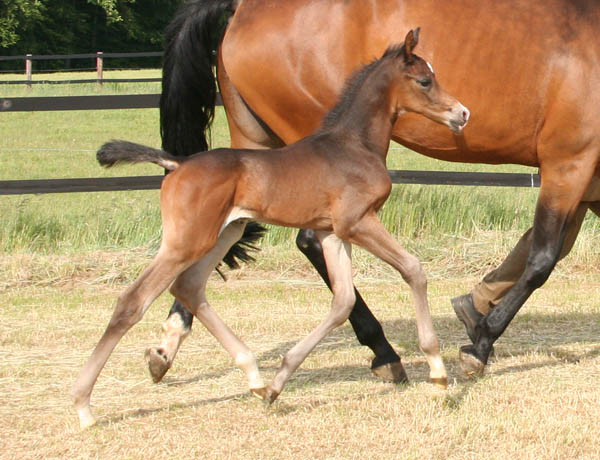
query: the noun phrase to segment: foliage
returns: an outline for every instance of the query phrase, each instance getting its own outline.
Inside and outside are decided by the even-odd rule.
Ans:
[[[20,27],[24,27],[33,22],[42,19],[42,15],[45,10],[45,6],[42,0],[4,0],[0,5],[0,48],[8,48],[16,44],[20,38],[17,32]]]
[[[162,39],[164,29],[182,0],[88,0],[84,2],[68,0],[6,0],[0,4],[0,50],[3,55],[88,53],[98,51],[113,52],[158,51],[162,49]],[[36,70],[63,68],[66,63],[58,61],[35,61]],[[136,62],[130,60],[126,62],[111,61],[111,65],[147,65],[148,61]],[[89,67],[91,63],[84,61],[73,61],[68,67]],[[12,71],[15,67],[14,62],[5,62],[0,69]],[[155,61],[150,65],[158,65]]]

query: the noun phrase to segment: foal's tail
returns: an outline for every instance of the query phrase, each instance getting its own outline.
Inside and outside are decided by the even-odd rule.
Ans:
[[[217,86],[214,72],[217,50],[220,44],[229,19],[234,12],[237,0],[191,0],[182,5],[167,28],[165,34],[165,48],[163,60],[162,90],[160,100],[160,127],[163,149],[176,157],[188,156],[198,152],[208,150],[209,146],[208,138],[216,104]],[[254,260],[246,251],[256,249],[253,245],[267,230],[258,223],[249,222],[240,241],[233,246],[224,258],[224,262],[232,269],[240,266],[236,260],[245,261]]]
[[[99,164],[105,167],[111,167],[120,163],[131,163],[152,162],[170,171],[175,170],[187,157],[175,157],[162,150],[130,142],[118,140],[114,140],[104,144],[97,152],[97,160]]]

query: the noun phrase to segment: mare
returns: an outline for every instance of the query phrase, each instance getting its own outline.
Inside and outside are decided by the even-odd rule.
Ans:
[[[430,380],[446,388],[447,376],[428,308],[426,278],[417,258],[406,252],[383,227],[376,214],[389,195],[392,185],[385,165],[394,121],[407,112],[420,114],[459,133],[467,122],[469,111],[439,86],[428,64],[412,52],[418,39],[418,29],[409,31],[403,45],[389,46],[381,58],[366,66],[350,78],[338,104],[326,117],[317,133],[288,146],[275,150],[218,149],[186,157],[176,157],[164,151],[123,141],[108,142],[98,152],[98,161],[107,167],[120,162],[153,162],[172,172],[166,176],[161,187],[162,241],[157,255],[135,282],[120,296],[108,326],[73,387],[72,393],[82,429],[96,422],[90,409],[90,396],[97,377],[120,339],[143,315],[155,298],[167,289],[198,318],[223,346],[246,374],[251,391],[271,403],[276,399],[290,377],[310,352],[329,332],[347,319],[355,302],[351,264],[351,244],[357,244],[394,267],[410,287],[415,304],[419,344],[430,366]],[[204,294],[208,276],[234,243],[239,240],[249,219],[292,227],[313,229],[323,249],[333,296],[330,313],[311,333],[287,352],[272,382],[266,387],[252,352],[225,324],[210,306]]]
[[[447,161],[498,164],[511,163],[539,167],[541,185],[533,227],[524,235],[502,265],[483,279],[471,294],[453,300],[453,305],[474,344],[461,347],[461,363],[468,374],[482,374],[492,347],[532,292],[544,284],[558,260],[570,251],[588,207],[600,215],[599,153],[600,149],[600,2],[589,0],[333,0],[287,0],[283,3],[272,0],[192,0],[181,9],[167,29],[161,107],[163,149],[180,156],[202,149],[214,106],[216,85],[211,65],[215,64],[233,147],[268,148],[289,144],[313,132],[336,99],[346,77],[363,63],[381,54],[388,43],[399,41],[398,32],[421,24],[429,32],[419,47],[424,58],[435,62],[435,70],[447,89],[471,109],[472,119],[462,136],[454,136],[425,118],[408,114],[395,122],[391,139],[425,155]],[[406,378],[399,358],[384,336],[382,329],[357,291],[356,304],[349,318],[360,342],[373,350],[372,371],[399,381]],[[161,344],[148,350],[149,367],[155,381],[167,371],[191,325],[191,315],[175,304],[165,325]],[[297,244],[328,283],[321,247],[313,231],[300,231]]]

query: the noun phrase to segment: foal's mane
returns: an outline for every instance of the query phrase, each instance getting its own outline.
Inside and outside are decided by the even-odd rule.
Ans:
[[[384,53],[381,58],[376,59],[370,63],[365,65],[354,72],[346,81],[336,104],[327,114],[324,118],[321,124],[321,130],[326,130],[331,128],[338,122],[342,115],[348,111],[356,98],[368,77],[384,62],[391,58],[398,58],[404,51],[404,43],[389,46]]]

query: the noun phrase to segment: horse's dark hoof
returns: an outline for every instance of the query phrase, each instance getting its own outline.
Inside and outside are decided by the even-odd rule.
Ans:
[[[160,348],[153,347],[149,348],[145,351],[145,358],[148,364],[148,368],[151,376],[154,383],[160,382],[171,366],[168,362],[163,350]]]
[[[401,361],[385,364],[371,369],[372,373],[379,378],[385,381],[396,383],[408,383],[408,378]]]
[[[473,345],[476,341],[477,337],[476,327],[480,320],[485,316],[474,308],[474,305],[471,293],[451,299],[451,303],[456,315],[461,322],[465,325],[466,331]],[[494,356],[495,352],[493,346],[490,351],[490,356]]]
[[[476,356],[475,351],[473,345],[465,345],[460,348],[459,356],[461,368],[468,378],[474,379],[483,376],[485,368],[485,363]]]
[[[472,343],[475,343],[477,337],[476,332],[476,327],[478,323],[484,315],[477,311],[474,306],[472,295],[468,294],[451,299],[451,303],[457,317],[464,324],[467,333]]]

